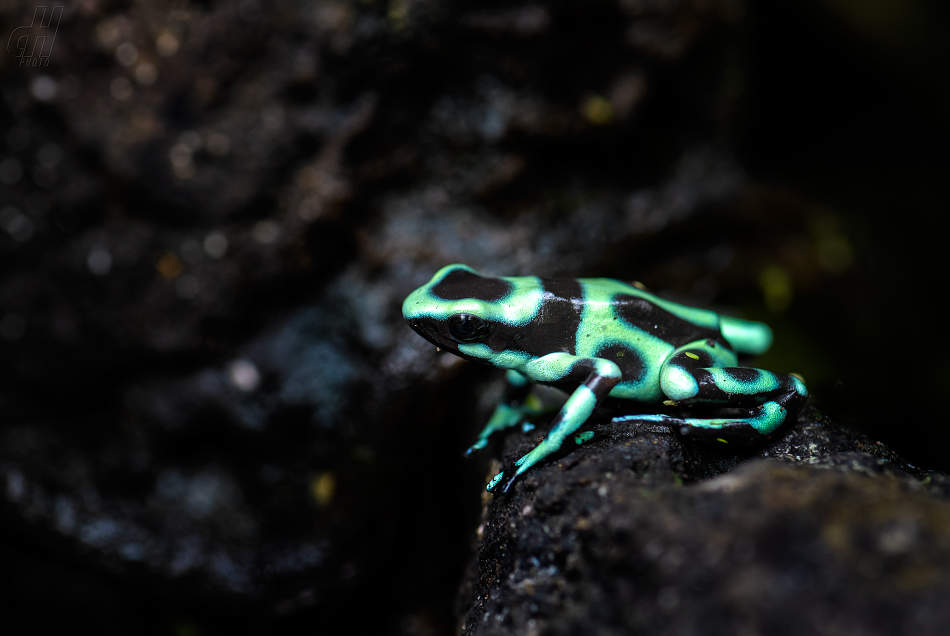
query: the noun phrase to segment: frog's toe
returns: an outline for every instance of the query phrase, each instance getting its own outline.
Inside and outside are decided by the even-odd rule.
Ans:
[[[512,485],[517,481],[523,472],[514,467],[509,467],[496,475],[490,482],[487,487],[488,491],[496,495],[501,494],[507,494]]]
[[[470,457],[487,446],[487,439],[481,439],[476,442],[464,452],[464,457]]]
[[[487,491],[494,493],[503,479],[505,472],[504,470],[493,477],[489,483],[486,488]]]

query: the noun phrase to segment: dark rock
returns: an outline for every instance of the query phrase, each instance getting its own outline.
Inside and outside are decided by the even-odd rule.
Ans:
[[[760,448],[737,452],[688,441],[670,433],[652,433],[608,423],[597,429],[595,440],[556,461],[529,471],[507,496],[486,497],[478,557],[464,589],[464,634],[571,634],[582,633],[707,634],[942,634],[950,623],[950,612],[944,600],[950,587],[950,506],[947,474],[922,471],[903,461],[886,447],[809,409],[775,439]],[[505,444],[504,458],[515,458],[530,448],[534,438],[514,434]]]

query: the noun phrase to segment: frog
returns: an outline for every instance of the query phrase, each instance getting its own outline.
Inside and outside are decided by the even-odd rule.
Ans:
[[[803,380],[795,374],[782,374],[739,364],[739,357],[763,354],[772,345],[773,331],[765,324],[673,302],[650,292],[643,284],[606,278],[549,278],[533,276],[496,276],[483,274],[464,264],[450,264],[438,270],[428,283],[409,293],[402,306],[403,316],[411,329],[440,350],[506,371],[507,389],[466,456],[486,448],[491,436],[521,424],[527,431],[529,419],[543,410],[528,394],[532,384],[552,386],[569,394],[545,434],[528,453],[496,474],[486,487],[493,494],[506,493],[531,467],[593,439],[594,431],[584,429],[596,409],[608,401],[630,406],[635,413],[618,417],[614,421],[640,421],[715,443],[753,443],[767,439],[804,407],[809,395]]]

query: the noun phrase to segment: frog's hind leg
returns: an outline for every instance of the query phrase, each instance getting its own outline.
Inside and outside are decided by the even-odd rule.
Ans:
[[[704,340],[690,343],[675,350],[663,365],[660,372],[660,385],[664,394],[679,406],[718,406],[726,408],[748,409],[747,413],[734,417],[702,418],[679,418],[662,415],[632,417],[628,419],[652,421],[680,427],[681,434],[696,433],[702,436],[725,441],[746,438],[751,429],[763,436],[770,435],[805,404],[808,394],[804,383],[794,376],[773,373],[765,370],[737,366],[735,354],[727,347],[713,340]]]

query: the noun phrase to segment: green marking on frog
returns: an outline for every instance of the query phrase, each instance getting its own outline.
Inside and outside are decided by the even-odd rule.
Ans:
[[[699,392],[699,386],[697,380],[685,369],[678,366],[674,366],[666,373],[661,378],[660,387],[663,393],[670,399],[674,401],[681,401],[696,397]]]
[[[521,387],[528,384],[528,380],[522,375],[516,371],[509,369],[506,373],[506,379],[510,385],[517,387]]]
[[[454,314],[465,313],[476,315],[485,320],[497,321],[513,326],[524,325],[536,316],[542,303],[542,290],[537,277],[521,277],[506,279],[511,286],[503,297],[487,301],[474,298],[461,298],[453,301],[451,306],[441,302],[431,302],[443,299],[432,296],[431,290],[447,277],[460,272],[468,272],[477,276],[477,272],[463,265],[450,265],[437,272],[429,284],[416,290],[405,299],[403,306],[403,314],[409,312],[418,317],[423,316],[438,320],[443,320]]]
[[[610,279],[554,279],[486,276],[462,264],[441,268],[430,282],[411,293],[403,305],[403,314],[411,327],[430,342],[461,357],[506,369],[510,389],[467,454],[484,448],[492,434],[518,425],[541,410],[527,399],[529,383],[548,384],[570,392],[547,435],[535,448],[490,480],[487,490],[506,492],[525,471],[560,450],[568,437],[580,445],[593,437],[592,431],[577,433],[596,408],[607,397],[644,404],[668,404],[714,411],[706,418],[648,414],[625,416],[614,420],[660,422],[683,434],[696,434],[711,441],[750,440],[770,435],[803,406],[809,393],[798,377],[738,366],[736,353],[756,354],[765,351],[772,342],[772,332],[765,324],[725,317],[708,310],[689,307],[660,298],[637,286]],[[745,416],[715,416],[722,407],[746,410]]]
[[[496,486],[500,483],[504,476],[504,471],[497,474],[489,483],[486,489],[490,492],[493,491]]]
[[[594,431],[584,431],[586,432],[579,433],[574,436],[575,444],[580,445],[588,441],[594,437]]]
[[[768,435],[775,431],[785,420],[788,411],[775,401],[768,401],[756,408],[756,414],[740,421],[750,426],[762,435]],[[679,418],[676,423],[686,426],[714,430],[718,430],[728,426],[734,422],[736,418],[712,418],[708,419],[690,418]],[[638,415],[625,418],[617,418],[625,420],[632,419],[665,423],[670,421],[671,417],[663,415]],[[716,438],[720,442],[727,443],[726,439]]]

